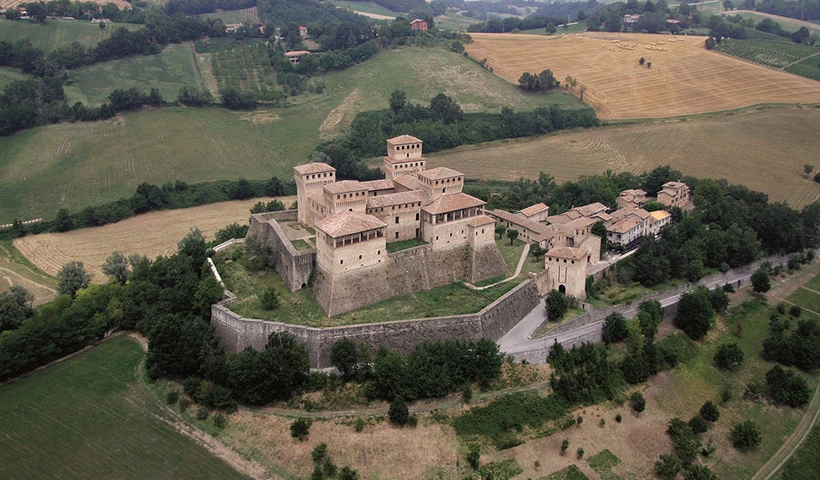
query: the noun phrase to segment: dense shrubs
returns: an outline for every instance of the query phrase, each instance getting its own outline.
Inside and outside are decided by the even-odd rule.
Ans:
[[[803,370],[811,370],[820,367],[820,327],[816,322],[808,320],[802,320],[798,322],[797,329],[791,333],[786,329],[786,324],[777,317],[773,317],[770,321],[770,328],[771,336],[763,341],[763,354],[764,358],[789,366],[795,366]]]
[[[606,317],[603,326],[603,339],[606,344],[622,342],[628,336],[629,332],[626,325],[626,318],[621,314],[617,312],[613,312]]]
[[[586,343],[567,352],[560,344],[556,343],[551,347],[547,360],[553,369],[550,380],[555,395],[560,397],[571,405],[586,405],[598,403],[604,400],[612,400],[624,385],[624,379],[620,369],[616,363],[608,360],[608,354],[605,346]]]
[[[745,421],[733,427],[730,433],[730,437],[735,448],[742,449],[752,449],[758,446],[762,441],[760,430],[756,423],[752,421]]]
[[[677,314],[674,321],[676,326],[685,332],[692,340],[697,340],[705,336],[709,329],[714,310],[709,297],[709,291],[703,287],[698,287],[696,290],[683,294],[679,301]]]
[[[715,364],[720,368],[727,371],[734,371],[738,369],[744,360],[744,355],[737,343],[733,343],[729,344],[724,344],[719,346],[714,357]]]
[[[810,394],[809,388],[805,379],[794,372],[776,365],[766,373],[766,389],[769,396],[775,402],[793,407],[799,407],[808,403]]]

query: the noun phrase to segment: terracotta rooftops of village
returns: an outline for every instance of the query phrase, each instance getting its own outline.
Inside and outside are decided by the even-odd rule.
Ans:
[[[367,198],[367,208],[377,208],[398,205],[417,203],[421,203],[423,200],[419,192],[415,191],[408,192],[402,192],[371,197]]]
[[[635,217],[631,216],[630,217],[622,219],[618,221],[614,224],[607,228],[608,231],[613,233],[620,234],[624,234],[630,231],[641,223],[641,220]]]
[[[621,192],[620,191],[620,196],[631,196],[633,197],[638,196],[638,197],[647,195],[645,191],[641,189],[628,189]]]
[[[315,227],[333,238],[337,238],[380,228],[386,227],[385,223],[374,216],[357,212],[351,212],[341,212],[326,218],[315,224]]]
[[[544,235],[553,233],[553,229],[549,226],[530,220],[521,215],[511,213],[500,209],[496,209],[488,213],[500,219],[519,226],[526,228],[531,231]]]
[[[633,216],[643,220],[647,219],[651,214],[645,210],[641,208],[621,208],[612,213],[611,216],[612,220],[617,221],[626,218],[633,217]]]
[[[463,193],[454,193],[442,195],[428,205],[425,206],[421,209],[431,214],[438,214],[450,212],[484,205],[486,203],[479,199]]]
[[[537,203],[539,204],[532,205],[521,210],[518,212],[528,217],[530,217],[549,209],[545,203]]]
[[[650,215],[654,221],[659,221],[671,216],[671,214],[670,213],[663,210],[658,210],[656,211],[650,212]]]
[[[387,144],[392,145],[400,145],[414,143],[423,143],[421,139],[408,135],[402,135],[386,140]]]
[[[559,246],[561,247],[556,247],[548,251],[546,255],[550,257],[574,260],[582,259],[586,256],[587,252],[583,249],[564,246]]]
[[[295,171],[302,175],[309,174],[329,172],[334,172],[337,170],[335,168],[325,163],[319,162],[315,162],[306,164],[293,167]]]
[[[401,176],[394,179],[394,184],[398,184],[410,190],[418,190],[421,188],[421,184],[416,176],[406,174]]]
[[[346,180],[333,183],[330,183],[324,186],[325,190],[326,190],[332,194],[337,194],[368,190],[368,187],[357,181]]]
[[[607,207],[599,202],[594,203],[590,204],[584,206],[575,208],[574,210],[579,212],[582,216],[586,217],[590,217],[598,213],[607,211]]]
[[[472,219],[468,222],[468,226],[474,227],[478,227],[495,223],[495,221],[486,215],[482,215]]]
[[[446,167],[439,167],[420,172],[418,175],[419,177],[423,177],[429,180],[437,180],[455,177],[459,177],[464,175],[462,173]]]
[[[379,190],[384,190],[393,189],[394,185],[392,181],[387,179],[378,179],[380,180],[365,181],[360,183],[363,185],[370,191]]]
[[[663,188],[665,189],[669,188],[670,189],[675,189],[675,190],[686,187],[688,186],[685,183],[676,181],[671,181],[664,184],[663,183]]]

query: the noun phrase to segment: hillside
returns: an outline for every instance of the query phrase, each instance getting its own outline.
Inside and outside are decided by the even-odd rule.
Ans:
[[[119,26],[134,30],[144,27],[142,25],[128,24],[111,24],[103,30],[96,24],[92,24],[88,21],[80,20],[73,20],[51,19],[42,24],[24,20],[16,21],[0,19],[0,41],[16,42],[21,39],[27,39],[31,41],[34,47],[42,49],[47,54],[59,47],[68,47],[72,42],[76,41],[88,48],[110,37],[112,31]]]
[[[329,138],[345,130],[359,111],[387,108],[390,93],[395,89],[407,90],[408,101],[427,104],[439,91],[451,95],[468,111],[499,111],[507,105],[517,109],[529,109],[554,103],[570,108],[583,106],[577,99],[562,92],[546,95],[526,94],[466,58],[451,52],[435,49],[403,48],[379,53],[371,60],[350,69],[325,75],[326,93],[297,97],[298,104],[284,109],[258,110],[254,112],[233,112],[219,108],[200,109],[178,108],[151,109],[120,115],[109,121],[51,125],[0,138],[0,221],[9,222],[17,218],[53,217],[60,206],[74,210],[131,195],[140,182],[162,184],[170,180],[197,182],[218,179],[291,177],[291,166],[304,162],[322,138]],[[106,91],[134,85],[126,82],[129,70],[139,74],[146,89],[154,85],[148,76],[153,71],[154,79],[168,78],[170,71],[160,70],[137,73],[139,63],[149,61],[151,57],[137,57],[118,61],[121,70],[105,74],[110,67],[103,64],[97,76],[82,68],[73,74],[77,80],[69,89],[69,97],[85,90],[94,98],[102,98]],[[187,45],[177,45],[168,52],[183,52]],[[160,90],[168,98],[173,98],[174,92]]]
[[[473,43],[466,46],[469,55],[476,60],[485,59],[495,73],[511,82],[517,82],[523,72],[539,72],[546,68],[551,69],[557,79],[563,81],[568,74],[579,81],[575,93],[580,95],[580,88],[585,88],[584,99],[603,119],[653,118],[702,113],[739,108],[762,103],[820,103],[820,83],[815,81],[704,50],[704,37],[617,33],[584,33],[555,38],[538,36],[503,34],[475,34]],[[639,64],[640,58],[645,58],[646,65]]]

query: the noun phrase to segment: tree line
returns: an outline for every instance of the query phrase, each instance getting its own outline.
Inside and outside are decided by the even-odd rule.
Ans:
[[[296,191],[295,183],[291,180],[285,182],[273,176],[270,180],[249,180],[242,178],[234,181],[224,180],[191,184],[181,181],[169,182],[161,186],[145,183],[139,185],[132,196],[97,206],[90,206],[73,213],[64,208],[57,210],[55,219],[24,226],[20,220],[15,220],[11,229],[0,231],[0,238],[17,237],[46,232],[64,232],[79,228],[98,226],[116,222],[145,212],[189,207],[232,200],[239,200],[265,196],[274,196],[295,195]]]
[[[317,148],[324,160],[336,167],[340,178],[372,179],[379,176],[378,170],[367,169],[358,159],[383,155],[385,142],[389,138],[403,134],[409,134],[425,140],[425,152],[433,152],[466,144],[472,144],[507,138],[539,135],[562,129],[597,126],[599,122],[592,109],[562,109],[557,106],[541,107],[529,112],[517,112],[510,108],[504,108],[501,113],[477,113],[465,114],[457,102],[444,94],[438,94],[430,102],[428,106],[414,105],[406,101],[406,92],[395,91],[391,94],[390,109],[358,113],[347,133]]]

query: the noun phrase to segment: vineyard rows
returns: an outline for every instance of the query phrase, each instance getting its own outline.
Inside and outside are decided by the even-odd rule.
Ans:
[[[715,50],[725,54],[773,68],[781,68],[817,53],[819,50],[813,47],[782,41],[756,40],[725,40],[720,44],[715,46]]]
[[[261,102],[279,102],[283,97],[282,91],[277,84],[275,72],[270,64],[265,43],[261,43],[237,45],[228,48],[221,48],[213,52],[212,59],[212,69],[220,91],[227,87],[232,87],[243,92],[254,92]]]

